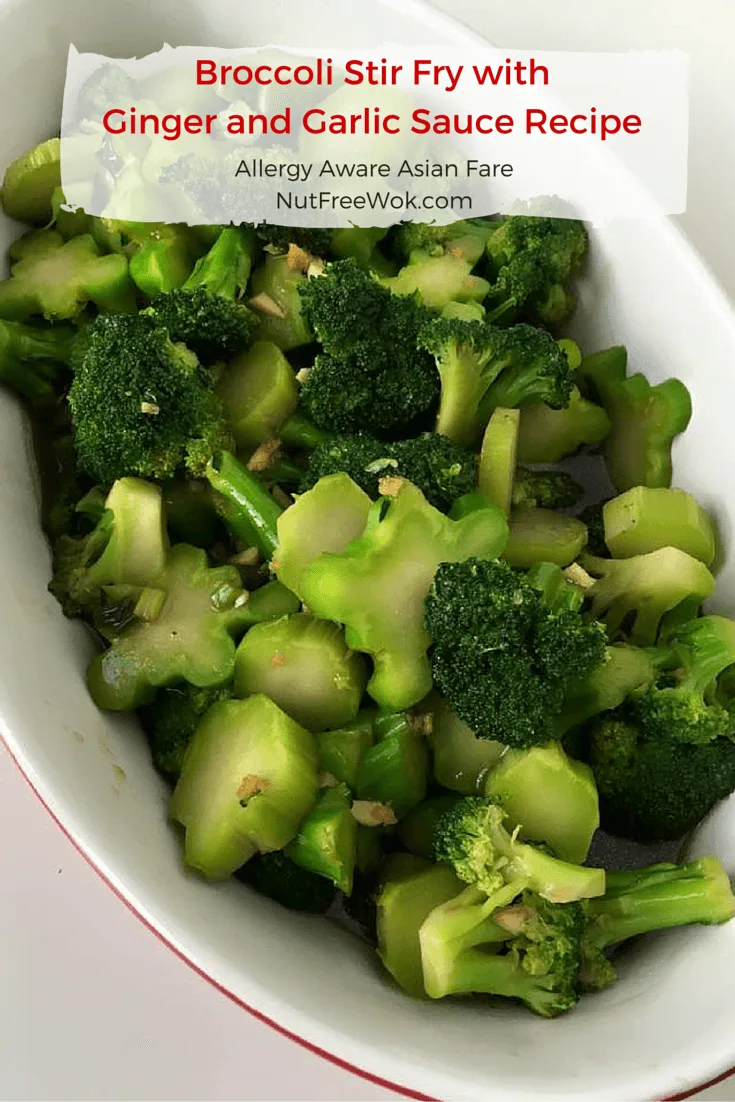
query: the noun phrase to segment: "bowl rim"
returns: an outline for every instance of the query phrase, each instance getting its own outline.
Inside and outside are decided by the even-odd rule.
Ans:
[[[153,919],[148,917],[122,881],[118,885],[104,869],[91,844],[86,843],[71,826],[67,826],[54,806],[59,803],[46,785],[46,796],[40,791],[41,777],[34,781],[35,769],[24,753],[21,739],[0,727],[0,743],[41,805],[61,832],[102,881],[146,929],[197,975],[239,1007],[283,1036],[337,1067],[375,1085],[404,1097],[429,1102],[439,1102],[437,1096],[429,1095],[370,1071],[324,1048],[265,1014],[212,975],[186,951],[175,943]],[[694,245],[681,228],[669,217],[657,216],[658,229],[680,261],[687,264],[690,271],[735,336],[735,306]],[[373,0],[378,6],[413,17],[426,27],[451,37],[458,44],[493,45],[490,41],[456,17],[434,7],[430,0]],[[686,1087],[683,1091],[657,1096],[656,1102],[680,1102],[735,1075],[735,1045],[732,1051],[723,1057],[720,1071],[711,1078]],[[676,1086],[681,1086],[681,1074]],[[0,0],[0,7],[8,1]]]

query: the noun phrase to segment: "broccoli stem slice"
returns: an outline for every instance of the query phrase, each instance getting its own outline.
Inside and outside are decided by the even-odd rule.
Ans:
[[[637,486],[669,487],[672,479],[671,451],[674,439],[686,429],[692,414],[691,396],[685,385],[679,379],[670,379],[652,387],[642,374],[637,374],[605,387],[604,405],[613,425],[604,446],[605,461],[612,483],[621,492]]]
[[[553,563],[560,567],[566,566],[575,560],[587,542],[587,528],[579,519],[561,514],[549,509],[535,507],[514,509],[510,516],[509,535],[503,556],[513,567],[528,568],[539,562]]]
[[[640,934],[690,924],[722,924],[735,915],[735,900],[727,874],[718,858],[707,856],[682,865],[662,864],[640,870],[612,872],[608,874],[606,892],[603,897],[590,901],[588,905],[589,924],[586,936],[600,949]]]
[[[347,784],[352,790],[356,787],[360,764],[364,754],[373,743],[374,714],[370,712],[359,713],[351,723],[339,728],[321,732],[316,735],[319,764],[321,771],[332,774],[339,782]]]
[[[435,828],[442,815],[457,802],[460,797],[457,793],[447,794],[426,798],[402,820],[398,827],[398,835],[403,845],[409,853],[430,861],[433,857]]]
[[[477,795],[481,790],[488,772],[499,760],[505,749],[502,743],[489,739],[480,739],[472,731],[451,709],[448,703],[436,694],[429,698],[432,719],[429,740],[433,756],[433,770],[436,781],[445,788],[464,795]]]
[[[478,485],[481,492],[509,517],[516,464],[516,458],[520,418],[520,410],[498,407],[493,411],[484,434],[481,449],[478,473]]]
[[[596,445],[606,438],[611,428],[611,421],[603,408],[581,396],[578,388],[574,386],[568,407],[557,410],[542,402],[525,405],[521,411],[518,447],[518,460],[522,463],[555,463],[563,458],[576,452],[582,445]]]
[[[344,783],[332,788],[322,789],[315,804],[302,823],[295,837],[285,848],[284,853],[300,867],[331,880],[337,888],[347,895],[351,894],[355,867],[357,823],[351,812],[351,797],[349,788]]]
[[[302,448],[311,450],[324,443],[330,439],[330,434],[315,426],[299,412],[294,412],[281,427],[279,435],[282,442],[288,448]]]
[[[16,159],[7,167],[0,192],[0,200],[6,213],[10,217],[33,225],[48,222],[52,215],[51,198],[54,189],[60,186],[60,138],[51,138],[39,144]]]
[[[255,240],[253,232],[240,227],[230,226],[222,230],[208,252],[196,262],[194,269],[182,285],[184,290],[205,289],[211,294],[221,296],[235,302],[244,292],[250,276]]]
[[[213,488],[218,494],[217,505],[223,520],[233,535],[247,546],[255,546],[267,559],[271,558],[278,544],[277,523],[283,511],[257,476],[248,470],[230,452],[222,452],[214,455],[206,470],[206,476]]]
[[[658,487],[636,486],[605,503],[603,510],[605,541],[613,558],[625,558],[651,552],[666,546],[676,547],[710,567],[715,556],[716,544],[713,520],[692,495],[682,490]]]
[[[298,404],[298,389],[292,368],[281,350],[273,342],[258,340],[245,352],[232,361],[217,386],[216,392],[223,401],[236,442],[241,449],[253,449],[263,442],[277,438],[283,424],[294,412]]]
[[[273,580],[250,593],[246,604],[239,612],[239,623],[244,626],[249,626],[272,620],[277,620],[284,616],[297,612],[300,607],[300,601],[295,595],[277,580]]]
[[[259,339],[270,340],[285,352],[313,341],[313,334],[303,312],[299,288],[307,278],[303,273],[290,267],[286,256],[266,255],[263,265],[253,272],[251,280],[251,290],[253,297],[250,301],[250,305],[260,319],[256,334]]]
[[[362,757],[358,771],[356,792],[359,799],[373,800],[391,807],[397,819],[401,819],[420,803],[426,793],[428,765],[428,753],[424,740],[412,727],[404,714],[392,716],[381,716],[375,726],[375,744],[366,750]]]

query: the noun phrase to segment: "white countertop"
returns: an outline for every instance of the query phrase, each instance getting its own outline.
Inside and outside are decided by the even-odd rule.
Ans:
[[[378,1100],[398,1097],[325,1062],[256,1021],[203,981],[174,956],[116,899],[51,821],[5,753],[0,748],[0,800],[3,827],[0,836],[0,1099],[145,1099]],[[732,63],[735,34],[735,0],[518,0],[442,0],[437,4],[499,45],[556,49],[682,48],[692,53],[689,209],[681,223],[735,300],[735,68]],[[734,1079],[696,1096],[703,1099],[735,1099]]]

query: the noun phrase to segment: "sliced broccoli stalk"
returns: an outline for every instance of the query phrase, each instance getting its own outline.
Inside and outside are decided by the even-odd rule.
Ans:
[[[608,388],[613,384],[623,381],[627,374],[627,349],[623,346],[616,346],[583,356],[577,372],[580,388],[584,396],[597,403],[604,405]]]
[[[524,891],[515,905],[512,900],[520,893],[517,885],[511,885],[499,890],[489,898],[472,886],[455,898],[439,905],[428,915],[419,931],[423,977],[426,991],[432,999],[449,995],[479,993],[517,999],[538,1015],[550,1019],[566,1012],[578,1002],[578,982],[581,960],[581,942],[584,926],[584,910],[579,903],[552,905],[534,893]]]
[[[585,867],[556,858],[534,845],[519,841],[515,830],[511,833],[506,825],[507,813],[489,798],[465,796],[444,813],[437,824],[434,837],[434,857],[451,865],[459,878],[489,896],[511,885],[515,888],[512,898],[527,887],[551,903],[565,903],[602,895],[605,889],[605,870]]]
[[[332,236],[330,250],[334,256],[342,259],[352,257],[359,261],[361,265],[382,275],[393,274],[385,267],[390,265],[385,256],[378,250],[377,246],[386,236],[388,232],[388,227],[364,227],[350,226],[334,230]]]
[[[577,387],[573,387],[568,407],[561,409],[553,409],[543,402],[525,405],[521,411],[518,448],[518,460],[523,463],[555,463],[579,450],[583,445],[596,445],[606,438],[610,431],[611,423],[605,409],[582,397]]]
[[[92,234],[99,245],[107,251],[123,254],[129,258],[129,269],[132,280],[143,293],[152,299],[159,294],[167,293],[181,286],[192,272],[195,261],[202,251],[200,244],[189,227],[185,225],[143,222],[130,222],[94,217],[92,225]]]
[[[9,278],[0,282],[0,317],[21,321],[38,314],[51,321],[76,319],[90,302],[101,311],[115,313],[134,313],[136,306],[126,259],[121,256],[103,255],[91,236],[86,234],[64,243],[59,234],[49,234],[44,246],[14,264]]]
[[[230,686],[216,689],[197,689],[187,684],[158,691],[152,703],[139,709],[138,716],[148,741],[154,766],[168,781],[175,782],[180,775],[186,751],[203,716],[213,704],[231,696]]]
[[[252,232],[232,226],[222,230],[206,255],[198,260],[193,271],[181,285],[154,298],[150,310],[166,326],[173,340],[184,342],[197,356],[201,362],[210,365],[233,357],[248,346],[257,322],[255,317],[240,300],[245,293],[250,273],[254,242]]]
[[[516,508],[540,507],[550,509],[570,508],[578,504],[584,493],[582,488],[566,470],[533,470],[521,467],[516,470],[512,490],[512,504]]]
[[[248,596],[247,603],[242,606],[240,612],[240,622],[248,626],[282,618],[298,611],[300,607],[300,601],[295,595],[278,581],[273,580],[253,591]]]
[[[65,239],[60,232],[49,227],[44,227],[27,231],[11,243],[8,249],[8,257],[11,269],[18,262],[34,256],[46,254],[49,250],[57,248],[64,244]]]
[[[67,208],[63,190],[60,186],[55,188],[51,196],[52,223],[55,230],[66,240],[92,232],[93,220],[81,207],[74,210]]]
[[[441,317],[449,319],[455,319],[468,322],[481,322],[485,320],[486,313],[484,308],[481,303],[473,302],[464,303],[452,301],[448,303],[441,311]]]
[[[632,693],[646,688],[653,683],[660,660],[665,659],[666,653],[619,643],[607,648],[603,664],[583,678],[572,681],[568,686],[564,698],[562,711],[556,722],[556,731],[559,737],[600,713],[617,709]]]
[[[484,793],[506,811],[508,828],[518,827],[521,837],[527,840],[546,843],[560,859],[574,863],[586,861],[593,835],[599,826],[599,802],[592,771],[586,764],[569,758],[557,741],[527,750],[508,750],[488,775]]]
[[[416,860],[412,863],[396,862],[395,858],[387,863],[377,901],[377,919],[378,953],[384,966],[404,991],[416,998],[425,998],[419,931],[430,914],[441,904],[456,897],[463,887],[449,867]]]
[[[206,469],[206,476],[216,493],[215,502],[216,508],[230,532],[247,547],[254,546],[269,560],[273,554],[278,544],[277,524],[284,511],[271,495],[258,476],[250,471],[229,452],[216,453]]]
[[[356,790],[358,798],[362,800],[373,800],[391,807],[397,819],[401,819],[423,799],[426,793],[428,762],[428,754],[424,739],[414,730],[405,714],[379,716],[375,726],[375,744],[365,751],[359,765]]]
[[[687,428],[692,414],[691,397],[686,387],[679,379],[671,379],[652,387],[642,374],[637,374],[605,387],[604,405],[612,425],[604,447],[605,462],[612,482],[620,492],[637,486],[666,487],[671,485],[672,471],[671,451],[674,439]]]
[[[520,410],[498,407],[493,411],[484,434],[481,449],[478,476],[478,484],[480,491],[509,517],[513,489],[520,416]]]
[[[32,407],[40,412],[55,407],[58,403],[62,386],[63,376],[61,365],[70,363],[75,332],[70,327],[60,326],[42,328],[11,321],[0,321],[0,381],[27,400]]]
[[[289,448],[302,448],[310,450],[330,440],[330,434],[310,423],[301,412],[297,411],[281,427],[279,434],[282,443]]]
[[[715,557],[716,545],[713,520],[690,493],[677,489],[637,486],[604,503],[603,512],[605,541],[613,558],[626,558],[651,552],[667,546],[676,547],[709,566]]]
[[[433,256],[419,250],[412,252],[409,263],[400,270],[396,276],[384,279],[384,284],[396,295],[418,295],[426,307],[442,310],[450,301],[465,302],[481,302],[487,295],[490,285],[484,278],[472,274],[472,263],[460,256],[447,252],[440,256]]]
[[[134,622],[123,630],[108,650],[94,658],[87,672],[87,683],[93,699],[100,708],[116,711],[133,709],[152,700],[156,689],[184,680],[199,688],[217,687],[231,680],[234,672],[235,650],[232,634],[243,627],[243,608],[248,605],[237,570],[230,566],[209,569],[206,553],[201,549],[182,544],[170,549],[164,569],[154,581],[154,586],[165,591],[165,601],[158,617],[150,622]]]
[[[487,773],[499,760],[504,750],[502,743],[486,738],[477,738],[469,727],[451,709],[447,702],[436,693],[429,698],[428,705],[431,709],[432,721],[429,739],[433,755],[433,770],[436,781],[443,787],[465,795],[476,795],[480,793]]]
[[[332,883],[324,878],[299,867],[279,850],[263,854],[256,854],[240,869],[235,872],[237,878],[281,905],[291,910],[315,914],[323,914],[328,911],[336,896],[336,889]]]
[[[303,311],[299,289],[306,281],[306,275],[294,268],[290,267],[287,256],[266,255],[262,266],[256,268],[251,277],[251,295],[250,306],[259,319],[255,335],[257,339],[269,341],[286,351],[311,343],[314,337]]]
[[[431,689],[431,673],[426,653],[430,640],[424,624],[424,603],[439,563],[456,562],[473,557],[492,558],[502,551],[506,536],[506,522],[500,511],[487,502],[459,520],[452,520],[431,507],[418,489],[406,481],[390,487],[396,495],[372,504],[364,534],[349,544],[341,553],[323,554],[304,569],[299,580],[300,596],[317,615],[345,624],[348,646],[373,656],[374,672],[367,689],[381,707],[398,712],[419,702]]]
[[[292,368],[280,349],[273,342],[258,340],[249,349],[229,364],[216,389],[223,402],[237,443],[240,448],[252,450],[265,441],[277,438],[282,426],[294,412],[298,404],[298,389]]]
[[[40,143],[14,160],[6,169],[0,193],[0,201],[6,214],[11,218],[30,224],[47,223],[52,215],[51,198],[55,188],[61,186],[60,163],[61,144],[59,138],[52,138]]]
[[[599,718],[588,731],[588,759],[594,772],[599,794],[602,826],[608,832],[643,843],[648,843],[679,839],[698,824],[718,801],[729,795],[735,788],[735,745],[731,738],[717,738],[707,743],[694,745],[671,738],[648,738],[622,709]]]
[[[508,540],[503,556],[512,566],[527,568],[538,562],[549,562],[564,567],[575,560],[587,543],[587,528],[579,519],[558,513],[550,509],[538,508],[513,509],[511,514]]]
[[[317,620],[304,613],[296,613],[287,617],[255,625],[247,634],[238,647],[235,665],[235,693],[243,697],[261,693],[267,695],[299,723],[314,732],[343,726],[356,718],[367,678],[363,659],[348,648],[341,627],[325,620]]]
[[[82,538],[62,537],[55,547],[54,575],[49,587],[68,615],[92,614],[100,601],[103,588],[114,585],[130,586],[136,589],[156,584],[165,567],[168,546],[161,490],[155,485],[133,478],[122,478],[114,484],[105,502],[105,510],[94,530]]]
[[[349,895],[352,890],[355,864],[357,823],[351,812],[351,797],[349,788],[344,783],[334,787],[322,789],[318,796],[314,807],[308,812],[295,837],[285,848],[285,855],[301,867],[331,880],[339,890]]]
[[[309,564],[317,560],[325,553],[339,553],[364,532],[371,506],[370,498],[344,473],[324,477],[309,491],[299,496],[294,504],[279,517],[277,526],[278,542],[273,567],[280,581],[302,598],[302,577]]]
[[[208,484],[202,480],[180,479],[165,482],[162,487],[164,501],[166,509],[167,526],[173,542],[182,542],[209,549],[217,542],[221,532],[221,526]]]
[[[398,827],[398,835],[402,843],[410,854],[429,860],[433,859],[434,845],[434,834],[438,821],[445,811],[452,807],[460,797],[456,794],[445,794],[425,799],[402,820]]]
[[[257,853],[281,849],[294,837],[316,798],[316,753],[312,736],[263,695],[246,699],[223,701],[210,708],[195,733],[184,762],[182,772],[168,806],[171,817],[186,829],[184,861],[211,880],[225,880]]]
[[[622,560],[603,559],[583,554],[581,560],[583,567],[598,578],[586,592],[592,602],[592,617],[603,619],[612,637],[622,630],[629,615],[634,616],[633,626],[628,634],[629,641],[639,646],[651,646],[655,643],[663,615],[686,601],[699,605],[714,592],[714,579],[705,565],[675,547],[665,547],[656,551]]]
[[[362,712],[351,723],[339,728],[318,733],[316,738],[320,771],[333,775],[339,782],[347,784],[352,790],[356,788],[360,764],[365,753],[373,744],[375,716],[372,712]]]

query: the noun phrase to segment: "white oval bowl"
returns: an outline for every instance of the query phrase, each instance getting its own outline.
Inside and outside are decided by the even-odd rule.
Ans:
[[[732,980],[735,975],[735,925],[675,932],[650,938],[625,959],[620,983],[555,1022],[542,1021],[521,1010],[457,1002],[418,1003],[404,997],[381,973],[375,955],[342,930],[316,918],[292,914],[236,883],[211,887],[182,870],[179,840],[166,820],[165,787],[152,770],[145,741],[134,723],[97,712],[87,694],[83,675],[92,647],[82,626],[65,620],[47,589],[50,562],[38,523],[36,482],[28,427],[12,397],[0,395],[0,605],[4,617],[0,641],[0,725],[11,753],[59,824],[128,905],[184,959],[230,996],[286,1033],[374,1080],[414,1097],[490,1100],[554,1099],[641,1100],[687,1091],[735,1063]],[[116,56],[147,53],[163,43],[212,45],[295,44],[319,49],[393,42],[477,44],[475,35],[416,1],[278,0],[269,5],[236,4],[231,0],[85,0],[9,0],[0,3],[4,64],[0,73],[0,160],[3,164],[58,128],[67,44]],[[593,234],[591,264],[582,289],[576,332],[587,349],[627,343],[631,366],[656,381],[675,374],[690,386],[695,412],[690,429],[675,447],[676,483],[694,492],[717,516],[728,553],[719,576],[716,608],[735,613],[735,561],[731,549],[730,475],[735,463],[732,414],[735,409],[735,317],[724,296],[689,245],[666,220],[614,224]],[[700,831],[695,848],[714,850],[735,873],[735,801],[729,800]],[[5,220],[0,227],[4,247],[19,229]]]

